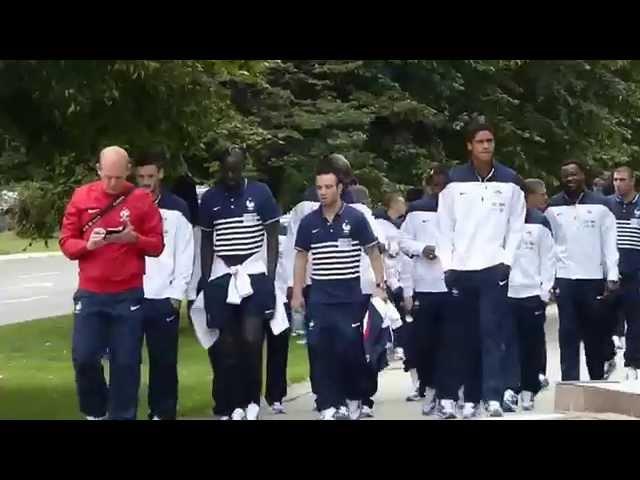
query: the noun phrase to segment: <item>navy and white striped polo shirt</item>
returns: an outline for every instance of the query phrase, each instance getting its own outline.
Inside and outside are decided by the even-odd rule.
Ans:
[[[300,223],[295,242],[295,249],[311,253],[311,284],[310,303],[326,303],[324,304],[359,302],[362,298],[360,283],[360,258],[363,250],[377,244],[377,240],[364,214],[352,207],[344,203],[331,223],[324,217],[321,206],[304,217]]]
[[[265,225],[278,220],[281,215],[280,209],[275,200],[268,186],[260,182],[245,179],[243,184],[237,189],[230,189],[225,185],[221,183],[206,191],[202,198],[200,206],[200,224],[203,229],[213,232],[214,249],[215,255],[221,258],[229,266],[235,266],[240,264],[263,249],[265,236]]]
[[[640,271],[640,203],[639,199],[640,195],[636,194],[630,203],[625,203],[623,199],[617,195],[613,195],[606,198],[607,205],[614,215],[616,219],[617,233],[617,245],[620,256],[619,263],[619,270],[623,273],[632,273]]]

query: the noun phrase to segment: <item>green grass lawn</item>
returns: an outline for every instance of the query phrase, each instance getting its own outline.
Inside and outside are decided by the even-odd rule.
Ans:
[[[78,408],[71,357],[71,338],[72,316],[63,316],[0,327],[0,419],[82,419]],[[209,417],[211,413],[211,372],[206,351],[199,345],[190,326],[183,320],[180,333],[179,356],[179,417]],[[296,383],[308,378],[308,369],[306,348],[292,341],[290,345],[288,375],[289,383]],[[145,355],[143,366],[138,418],[147,418],[147,360]]]
[[[46,247],[44,240],[35,241],[31,246],[24,250],[29,244],[29,240],[17,237],[14,232],[7,231],[0,233],[0,255],[4,255],[17,253],[48,252],[54,252],[59,250],[57,238],[49,239]]]

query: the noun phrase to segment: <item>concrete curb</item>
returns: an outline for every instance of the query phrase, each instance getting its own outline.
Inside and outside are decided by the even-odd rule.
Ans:
[[[4,255],[0,255],[0,261],[21,260],[35,258],[55,257],[64,255],[59,251],[55,252],[41,252],[25,253]]]

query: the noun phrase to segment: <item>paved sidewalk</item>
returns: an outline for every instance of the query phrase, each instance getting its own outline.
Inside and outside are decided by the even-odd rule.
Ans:
[[[381,373],[379,384],[380,388],[375,398],[375,419],[388,420],[433,420],[437,417],[426,417],[421,414],[421,402],[406,402],[405,398],[409,391],[410,383],[409,375],[403,371],[400,363],[396,362]],[[521,412],[506,414],[504,419],[575,419],[598,418],[628,418],[621,416],[608,414],[602,415],[586,415],[580,414],[562,415],[554,412],[555,382],[560,381],[560,373],[559,350],[557,338],[557,332],[558,324],[556,307],[552,304],[547,311],[547,322],[548,374],[551,385],[548,389],[540,393],[536,399],[536,408],[531,412]],[[285,401],[286,415],[273,415],[268,409],[263,407],[260,418],[267,420],[312,420],[318,418],[318,414],[312,411],[314,399],[308,382],[293,386],[290,390],[288,397]],[[623,380],[624,374],[622,351],[617,356],[618,368],[614,373],[610,380]],[[582,354],[581,378],[588,381],[588,374]]]

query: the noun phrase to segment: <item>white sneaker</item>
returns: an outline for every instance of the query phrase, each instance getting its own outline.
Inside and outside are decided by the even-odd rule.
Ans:
[[[522,409],[525,411],[530,411],[534,409],[534,396],[532,392],[528,391],[522,391],[521,393],[522,405]]]
[[[236,408],[232,413],[231,418],[233,420],[244,420],[245,418],[245,412],[244,410],[240,408]]]
[[[86,420],[93,421],[99,421],[106,420],[107,418],[107,416],[102,417],[86,416]]]
[[[405,354],[403,348],[399,347],[398,347],[394,349],[394,359],[397,361],[404,361],[405,359]]]
[[[415,402],[419,401],[421,397],[420,396],[418,391],[417,389],[412,391],[411,391],[409,395],[407,396],[405,400],[408,402]]]
[[[622,350],[623,348],[621,340],[622,339],[618,336],[612,336],[612,339],[616,350]]]
[[[409,372],[411,380],[411,388],[410,392],[406,398],[406,402],[420,401],[419,388],[419,380],[418,375],[416,369],[411,369]]]
[[[284,407],[281,402],[275,402],[271,405],[271,409],[274,414],[286,414],[286,411]]]
[[[335,414],[335,419],[338,420],[345,420],[349,419],[349,412],[346,406],[345,407],[344,405],[339,407]]]
[[[518,397],[513,390],[507,389],[504,393],[503,397],[502,408],[505,412],[513,413],[517,411],[518,403]]]
[[[260,407],[255,403],[250,403],[252,404],[249,404],[246,410],[246,420],[258,420]]]
[[[604,371],[605,369],[604,376],[604,380],[608,380],[615,371],[617,367],[617,363],[615,359],[615,358],[605,362]]]
[[[444,419],[452,419],[456,418],[455,401],[449,399],[445,399],[440,401],[438,412],[439,416]]]
[[[462,418],[465,419],[470,419],[476,417],[478,413],[478,410],[476,404],[472,402],[465,402],[463,406],[462,413]]]
[[[549,381],[547,377],[542,373],[540,373],[538,377],[540,382],[541,388],[541,390],[543,390],[549,387]]]
[[[320,420],[336,420],[336,410],[333,406],[329,408],[324,410],[320,412]]]
[[[499,402],[497,401],[489,401],[488,403],[487,410],[487,414],[491,417],[503,417],[504,414]]]
[[[374,413],[372,408],[365,405],[363,405],[361,410],[360,417],[361,418],[374,418]]]
[[[628,381],[636,381],[639,379],[638,370],[632,367],[627,367],[626,370],[625,380]]]
[[[357,420],[360,418],[361,410],[361,401],[357,400],[347,400],[348,413],[349,419],[353,420]]]
[[[435,412],[437,408],[437,404],[434,398],[425,398],[425,399],[422,406],[422,415],[426,416],[430,416],[431,415]]]

